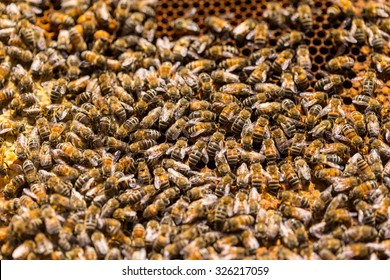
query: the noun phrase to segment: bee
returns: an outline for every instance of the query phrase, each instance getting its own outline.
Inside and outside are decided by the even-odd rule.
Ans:
[[[258,162],[254,162],[256,163],[252,163],[250,167],[251,181],[251,186],[255,188],[260,192],[264,189],[265,184],[264,179],[265,179],[263,175],[265,173],[260,163]]]
[[[370,181],[366,181],[353,188],[350,193],[350,197],[354,199],[362,199],[368,196],[368,193],[372,190],[378,188],[378,184],[377,182],[373,180],[368,180]]]
[[[250,18],[245,20],[244,21],[236,26],[232,31],[233,38],[238,41],[243,41],[254,28],[256,27],[257,23],[254,19]]]
[[[302,157],[297,157],[294,159],[294,163],[297,173],[298,176],[302,185],[304,186],[309,184],[311,180],[311,172],[310,168],[306,162]]]
[[[370,250],[367,244],[361,243],[355,243],[353,244],[349,244],[345,246],[341,249],[337,255],[337,259],[340,260],[349,260],[354,258],[363,259],[369,255],[370,254]]]
[[[215,60],[226,58],[232,58],[238,55],[239,53],[238,49],[232,46],[225,45],[227,46],[220,45],[216,45],[206,50],[205,54],[209,57]]]
[[[266,115],[263,115],[259,116],[253,128],[253,140],[255,144],[260,143],[262,142],[264,138],[269,138],[270,136],[270,132],[268,127],[269,121]]]
[[[353,146],[357,148],[360,148],[365,145],[364,144],[363,139],[358,135],[356,131],[351,125],[347,123],[346,125],[345,123],[342,129],[344,136],[350,141]]]
[[[261,49],[265,46],[268,41],[269,33],[269,28],[268,24],[264,21],[260,21],[262,22],[257,22],[254,28],[246,35],[246,39],[251,41],[252,40],[253,40],[255,48],[257,49]]]
[[[248,151],[249,151],[252,149],[253,143],[253,130],[254,124],[249,121],[244,126],[241,135],[241,144],[242,148]]]
[[[186,64],[186,67],[194,73],[203,72],[208,72],[216,68],[216,64],[214,60],[206,59],[199,59]]]
[[[285,22],[285,17],[289,15],[288,11],[283,9],[281,4],[277,2],[269,2],[271,3],[267,3],[267,8],[265,14],[264,12],[264,17],[268,19],[272,28],[283,26]]]
[[[385,39],[389,39],[390,37],[386,32],[382,31],[379,27],[375,25],[372,25],[367,28],[368,38],[369,45],[373,47],[374,51],[381,51],[384,47],[385,43]]]
[[[29,63],[33,60],[33,56],[31,52],[28,50],[24,50],[18,47],[12,46],[8,47],[6,47],[5,52],[6,50],[6,54],[10,56],[10,57],[19,61],[23,63]]]
[[[374,214],[375,214],[375,220],[377,224],[385,223],[387,219],[388,215],[388,211],[390,203],[390,200],[387,198],[389,197],[384,197],[379,204],[378,204]]]
[[[206,26],[214,32],[218,34],[222,34],[231,32],[233,29],[233,28],[226,20],[219,18],[215,16],[210,16],[206,18],[205,21]]]
[[[331,75],[325,77],[319,80],[315,83],[315,89],[319,91],[325,91],[329,93],[336,93],[340,88],[345,80],[344,76],[335,74],[331,74]]]
[[[32,161],[27,159],[23,163],[23,170],[25,174],[26,181],[28,184],[32,184],[36,183],[38,179],[37,176],[37,170]]]
[[[283,203],[280,207],[280,209],[281,213],[287,217],[293,218],[298,220],[302,222],[305,226],[307,226],[311,220],[311,214],[309,211],[302,208],[292,206],[284,204]]]
[[[353,68],[355,62],[354,59],[349,56],[345,55],[341,56],[339,56],[332,59],[327,62],[326,67],[327,70],[333,72],[343,71],[352,69],[352,66]]]
[[[345,17],[351,17],[355,15],[355,9],[353,3],[349,0],[336,0],[332,2],[335,3],[327,9],[327,12],[332,18],[337,17],[341,15]]]
[[[253,225],[255,221],[255,219],[250,215],[242,214],[244,215],[240,215],[232,217],[226,220],[225,220],[222,231],[225,232],[233,232],[237,231],[244,230]]]
[[[389,157],[390,155],[389,149],[390,147],[382,141],[378,139],[372,138],[369,142],[371,148],[376,149],[377,149],[381,156]]]
[[[102,232],[98,231],[94,231],[91,236],[91,240],[93,244],[97,254],[100,257],[105,257],[109,250],[108,243],[105,236],[104,236]]]
[[[334,29],[330,31],[330,36],[332,40],[334,45],[339,46],[341,46],[338,51],[337,54],[344,52],[345,47],[347,47],[349,43],[354,44],[358,43],[357,42],[357,41],[348,30],[341,28],[337,29]]]
[[[36,243],[32,240],[26,240],[12,251],[12,258],[16,260],[27,260],[30,255],[32,254],[36,247]]]
[[[262,83],[266,82],[267,79],[270,72],[271,68],[270,64],[267,62],[262,62],[258,64],[251,73],[247,80],[248,83],[251,84]]]
[[[218,152],[221,150],[221,146],[225,138],[226,131],[222,129],[219,129],[211,135],[210,140],[207,145],[206,151],[209,156],[209,158],[214,159],[215,156],[217,152]]]
[[[284,50],[277,56],[272,65],[272,69],[278,73],[282,73],[281,72],[286,70],[290,65],[294,57],[295,53],[292,49],[287,49],[285,50]]]
[[[247,122],[249,121],[252,113],[252,110],[249,108],[245,108],[239,112],[237,117],[233,123],[232,122],[231,130],[236,134],[241,134],[243,128],[246,123]]]
[[[282,129],[276,126],[275,126],[271,128],[271,134],[274,141],[281,155],[282,154],[286,154],[288,153],[289,145],[288,140]]]
[[[138,169],[137,167],[138,177],[140,183],[146,185],[151,183],[152,177],[151,179],[151,174],[148,166],[145,160],[146,159],[140,158],[138,160],[137,158]]]
[[[126,142],[122,142],[124,145],[128,145],[128,146],[125,150],[130,152],[133,153],[141,153],[150,148],[156,145],[157,143],[155,140],[151,139],[144,139],[146,140],[141,140],[136,142],[129,145]]]
[[[14,97],[15,93],[16,92],[12,89],[8,87],[7,87],[0,90],[0,104],[8,102]],[[1,126],[3,127],[3,125]],[[3,129],[5,128],[1,128]]]
[[[378,79],[377,78],[375,69],[370,68],[365,74],[365,75],[352,79],[352,81],[360,81],[361,84],[363,88],[363,94],[369,96],[374,97],[375,91],[377,87],[381,88],[384,84]]]
[[[386,77],[388,77],[390,74],[390,66],[389,68],[390,57],[387,56],[379,53],[374,53],[372,56],[372,65],[375,66],[375,67],[379,73],[381,73]]]
[[[237,176],[236,181],[237,179],[237,187],[241,188],[245,188],[248,186],[250,179],[250,172],[246,163],[244,161],[237,169]]]
[[[354,226],[346,230],[343,234],[343,240],[348,243],[368,242],[374,240],[377,235],[378,234],[375,228],[372,227],[367,225],[362,225],[360,226]]]
[[[155,145],[147,149],[144,153],[148,158],[149,159],[157,159],[166,153],[172,145],[167,143],[163,143],[161,144]]]
[[[162,109],[159,119],[159,125],[160,131],[165,131],[169,126],[173,118],[176,106],[172,103],[168,101],[167,103],[166,101]]]
[[[128,104],[121,103],[118,98],[114,96],[110,96],[108,99],[108,104],[110,107],[110,112],[121,122],[122,122],[127,119],[125,118],[127,117],[126,108],[130,108],[131,112],[134,110],[130,107],[126,106]]]
[[[200,161],[201,160],[205,163],[207,163],[209,159],[206,148],[207,147],[207,143],[204,141],[200,139],[196,141],[196,142],[189,153],[189,165],[193,167],[195,167]]]
[[[219,116],[219,117],[218,121],[220,125],[226,125],[231,122],[233,121],[236,116],[240,111],[240,106],[235,102],[229,102],[223,109]]]
[[[371,149],[371,150],[368,156],[367,157],[367,162],[371,168],[372,172],[375,174],[376,178],[380,178],[383,172],[383,165],[379,152],[375,149]]]
[[[268,163],[271,163],[276,162],[276,159],[280,158],[280,155],[275,145],[275,143],[273,139],[271,138],[267,138],[263,140],[263,144],[261,150],[261,151],[265,156]]]
[[[54,25],[60,26],[67,27],[73,26],[75,23],[72,17],[60,12],[54,12],[50,14],[49,17],[50,22]]]
[[[61,223],[57,216],[55,211],[51,206],[47,205],[46,205],[42,208],[41,213],[45,226],[46,230],[48,234],[58,234],[61,228]]]
[[[238,162],[239,156],[239,152],[237,148],[238,146],[236,140],[232,137],[228,137],[225,142],[226,152],[226,156],[229,166],[230,164],[231,169],[235,169],[236,166]]]
[[[281,108],[287,113],[287,116],[300,122],[301,120],[301,116],[297,107],[292,100],[288,99],[284,99],[281,104]]]
[[[155,218],[156,217],[165,210],[167,206],[169,203],[169,201],[164,199],[155,199],[152,204],[148,205],[145,209],[143,213],[143,217],[147,219]]]
[[[337,95],[333,95],[329,102],[329,103],[326,107],[325,106],[317,117],[318,118],[320,118],[326,115],[327,115],[329,120],[333,120],[333,121],[340,117],[343,118],[345,118],[345,113],[341,107],[342,103],[341,97]]]
[[[294,65],[291,70],[293,75],[293,81],[297,86],[299,90],[306,90],[309,86],[309,75],[307,71],[300,66],[298,65]],[[282,74],[282,80],[285,73],[287,73],[287,77],[285,77],[285,81],[282,81],[286,83],[285,87],[282,83],[282,87],[284,87],[284,92],[285,90],[286,92],[286,87],[290,92],[286,93],[285,91],[284,94],[286,96],[292,96],[294,92],[295,94],[297,93],[297,89],[296,89],[294,84],[291,82],[291,78],[287,71]]]
[[[281,48],[280,49],[289,47],[292,48],[297,45],[302,41],[303,41],[305,36],[304,33],[297,31],[291,31],[291,33],[287,33],[281,36],[278,40],[276,44],[277,48]]]
[[[161,107],[156,107],[148,112],[148,114],[139,122],[139,126],[142,128],[149,128],[153,126],[157,121],[161,117],[162,109]]]
[[[196,124],[190,127],[189,127],[187,131],[190,137],[197,137],[200,135],[209,134],[214,130],[217,128],[216,123],[214,122],[200,122]]]
[[[215,193],[217,197],[221,197],[229,194],[231,186],[234,184],[234,179],[235,178],[231,177],[235,175],[228,173],[227,175],[223,175],[222,179],[219,182],[215,189]]]
[[[228,58],[220,62],[218,66],[219,68],[223,68],[226,69],[227,72],[232,72],[241,70],[249,64],[249,60],[247,58],[243,57],[235,57],[231,58]]]
[[[239,83],[240,81],[238,76],[234,74],[227,72],[223,70],[216,70],[211,73],[211,77],[215,82],[223,84],[230,83]]]
[[[11,72],[12,65],[11,62],[7,61],[3,61],[0,65],[0,85],[4,85],[6,80]]]
[[[5,198],[10,199],[16,197],[19,192],[24,185],[26,184],[26,180],[24,175],[22,174],[20,174],[12,178],[10,182],[4,186],[3,195],[4,193]]]
[[[267,183],[268,189],[271,194],[276,195],[281,188],[280,179],[280,174],[281,176],[278,166],[276,165],[277,164],[272,162],[268,164],[267,165],[265,175],[267,179]]]
[[[70,94],[71,93],[79,93],[83,91],[86,87],[90,76],[87,75],[79,78],[68,83],[68,87],[67,88]]]
[[[382,107],[382,106],[379,101],[375,98],[365,95],[358,95],[353,98],[352,103],[357,105],[366,107],[366,112],[371,110],[372,111],[376,112],[380,110]]]
[[[320,180],[329,181],[334,177],[338,177],[342,175],[342,171],[340,169],[333,167],[331,168],[325,168],[318,170],[314,172],[314,176]]]
[[[70,40],[72,44],[76,51],[82,52],[86,50],[87,49],[87,45],[83,37],[83,26],[81,25],[75,25],[69,29],[69,32]]]
[[[198,25],[193,21],[191,19],[185,18],[179,18],[173,21],[173,27],[176,31],[186,33],[195,33],[195,34],[199,33],[200,29]]]
[[[119,139],[123,139],[127,137],[131,133],[138,128],[139,123],[140,123],[138,118],[134,116],[129,118],[125,121],[122,124],[118,129],[116,133]]]

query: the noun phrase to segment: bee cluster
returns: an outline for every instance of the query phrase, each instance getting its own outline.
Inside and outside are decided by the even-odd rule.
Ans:
[[[195,16],[196,10],[178,14],[169,27],[174,33],[163,36],[164,31],[159,24],[159,11],[168,7],[167,2],[154,0],[66,0],[60,1],[28,0],[0,2],[0,145],[0,181],[3,185],[0,200],[0,256],[4,259],[382,259],[390,258],[390,108],[388,102],[390,71],[390,6],[374,2],[365,3],[363,10],[348,0],[326,2],[326,14],[321,14],[319,1],[297,0],[287,5],[274,1],[261,6],[262,12],[244,19],[223,9],[225,16],[206,15],[203,23]],[[329,54],[325,60],[317,60],[314,33],[327,43],[318,51]],[[316,30],[325,17],[327,30]]]

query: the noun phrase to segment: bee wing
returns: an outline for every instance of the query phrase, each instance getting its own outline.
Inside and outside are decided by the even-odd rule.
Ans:
[[[202,160],[206,165],[209,161],[209,156],[205,147],[202,151]]]
[[[329,83],[324,86],[324,90],[327,91],[331,89],[333,86],[334,88],[334,84],[331,82]]]
[[[254,29],[249,32],[248,33],[246,36],[246,40],[251,41],[253,38],[255,33],[255,29]]]
[[[318,119],[321,118],[330,112],[331,107],[330,104],[326,106],[322,109],[322,110],[317,117]]]
[[[155,176],[154,181],[154,185],[157,190],[159,190],[162,184],[162,180],[157,176]]]
[[[281,64],[281,68],[283,71],[287,69],[291,61],[291,59],[287,59]],[[289,44],[288,42],[287,47]]]
[[[305,179],[306,181],[310,181],[311,179],[311,171],[309,166],[307,165],[302,165],[304,166],[300,166],[297,171],[298,171],[298,176],[301,178]]]
[[[382,9],[377,9],[377,12],[378,16],[385,18],[389,17],[389,14],[385,11]]]

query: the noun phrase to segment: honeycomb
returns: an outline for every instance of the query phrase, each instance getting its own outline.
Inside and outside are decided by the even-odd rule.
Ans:
[[[158,37],[166,36],[170,39],[177,39],[180,35],[174,31],[171,23],[177,18],[182,17],[196,9],[196,12],[192,19],[199,25],[201,34],[204,34],[207,30],[204,22],[207,16],[212,15],[220,17],[226,17],[233,26],[236,26],[244,20],[248,18],[262,19],[267,7],[266,5],[268,1],[255,0],[217,1],[212,0],[208,1],[175,1],[163,0],[156,6],[157,34]],[[329,1],[314,0],[313,15],[313,30],[306,33],[305,43],[309,46],[309,50],[312,57],[312,67],[311,71],[318,80],[322,77],[318,70],[326,70],[325,66],[328,61],[335,57],[337,50],[329,37],[329,29],[340,27],[342,23],[339,21],[330,22],[327,10],[333,3]],[[347,48],[344,54],[350,56],[356,61],[352,71],[348,72],[348,78],[352,79],[356,77],[356,73],[366,70],[370,67],[369,48],[366,46],[355,46]],[[350,80],[346,80],[343,85],[345,90],[342,95],[344,103],[344,110],[349,111],[354,110],[352,103],[352,98],[358,94],[360,86],[359,82],[352,83]],[[236,47],[240,50],[241,55],[248,56],[253,52],[253,47],[240,43],[233,39],[229,38],[227,43]],[[283,30],[277,29],[270,29],[271,38],[268,44],[272,47],[276,46],[277,39],[283,32]],[[387,104],[390,93],[390,81],[378,96],[379,100]],[[368,2],[359,0],[354,3],[357,13],[362,13],[362,7]],[[291,5],[291,1],[279,1],[284,9]],[[314,81],[312,81],[308,92],[314,87]]]

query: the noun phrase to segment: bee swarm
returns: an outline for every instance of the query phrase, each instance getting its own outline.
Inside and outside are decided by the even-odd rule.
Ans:
[[[202,1],[112,0],[14,1],[4,0],[0,5],[0,259],[388,259],[390,250],[390,110],[388,99],[390,91],[390,6],[380,2],[339,0],[329,1],[300,0],[288,1]]]

